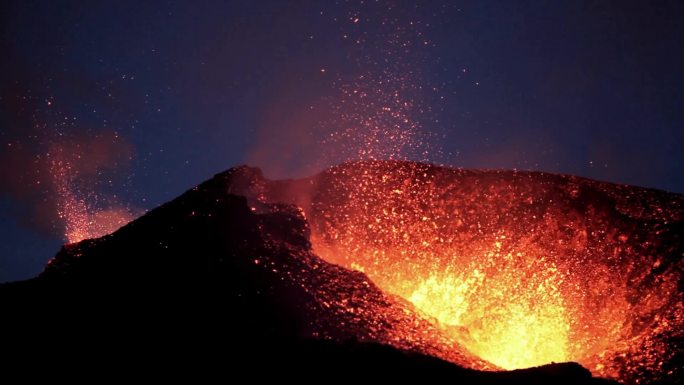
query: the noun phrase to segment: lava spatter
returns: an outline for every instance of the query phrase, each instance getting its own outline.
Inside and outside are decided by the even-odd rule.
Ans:
[[[102,160],[92,162],[93,154],[86,154],[80,145],[54,145],[46,157],[49,174],[54,190],[54,196],[58,217],[62,223],[64,239],[69,243],[73,243],[90,238],[96,238],[112,232],[134,219],[133,210],[129,207],[124,207],[116,203],[116,199],[98,193],[96,185],[98,169],[106,166]],[[98,153],[94,158],[101,157],[107,157]],[[94,141],[93,147],[99,148]]]

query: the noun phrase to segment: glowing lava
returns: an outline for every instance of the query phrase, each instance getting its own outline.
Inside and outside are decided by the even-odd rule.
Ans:
[[[530,367],[553,362],[569,361],[568,344],[569,321],[562,298],[558,290],[558,278],[553,267],[541,267],[549,270],[529,280],[518,271],[507,269],[487,274],[474,268],[469,272],[446,272],[440,275],[431,275],[420,283],[415,291],[407,297],[414,305],[428,315],[433,317],[445,328],[466,328],[461,341],[471,352],[500,367],[507,369]],[[512,282],[518,282],[517,288],[511,293],[510,287]],[[491,306],[505,301],[507,306]],[[457,337],[460,330],[455,329]]]
[[[276,184],[258,191],[263,199],[293,202],[303,209],[312,229],[312,242],[316,254],[331,262],[363,272],[383,290],[402,297],[472,353],[504,369],[528,367],[556,361],[577,361],[599,375],[632,383],[655,381],[673,375],[672,363],[677,352],[669,347],[680,336],[683,324],[682,293],[678,290],[682,269],[681,245],[676,242],[684,215],[684,198],[675,194],[609,184],[572,177],[537,173],[464,171],[411,162],[369,161],[338,166],[314,177],[289,184]]]
[[[552,362],[570,361],[569,341],[570,321],[560,289],[564,278],[553,262],[533,253],[502,251],[505,236],[499,236],[488,251],[484,246],[471,254],[458,255],[456,250],[436,254],[427,248],[442,249],[444,245],[436,246],[428,245],[426,241],[419,241],[420,255],[414,255],[411,250],[374,250],[365,258],[353,251],[344,257],[341,250],[319,246],[323,240],[315,238],[316,252],[343,265],[347,264],[344,260],[355,259],[348,267],[366,272],[379,286],[410,301],[420,311],[450,333],[456,340],[474,354],[504,369],[512,369],[536,366]],[[428,261],[443,261],[447,258],[456,263],[441,268],[431,265]],[[415,236],[405,232],[402,237],[409,239]],[[401,266],[405,260],[408,269]],[[427,267],[421,267],[419,263],[426,263]],[[383,262],[390,262],[385,268]]]

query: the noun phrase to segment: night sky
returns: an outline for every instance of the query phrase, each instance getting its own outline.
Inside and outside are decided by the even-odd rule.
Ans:
[[[432,2],[318,1],[113,1],[5,1],[0,8],[0,283],[35,276],[69,237],[69,216],[76,212],[91,226],[124,222],[173,198],[216,173],[243,163],[262,167],[268,177],[305,176],[334,163],[357,158],[408,158],[468,168],[530,169],[569,174],[684,193],[684,3],[653,1],[464,1]]]

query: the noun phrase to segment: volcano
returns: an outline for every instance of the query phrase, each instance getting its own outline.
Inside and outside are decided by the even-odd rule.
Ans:
[[[258,169],[242,166],[223,172],[111,234],[64,246],[36,279],[0,285],[6,350],[18,361],[42,359],[66,367],[72,364],[119,372],[170,373],[176,371],[260,379],[285,378],[312,381],[331,379],[449,379],[461,383],[625,383],[676,384],[682,376],[684,195],[561,175],[533,172],[463,170],[405,161],[362,161],[335,166],[309,178],[270,181]]]

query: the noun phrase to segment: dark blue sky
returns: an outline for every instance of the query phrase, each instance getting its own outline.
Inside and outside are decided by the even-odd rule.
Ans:
[[[467,168],[516,168],[575,174],[597,179],[683,192],[684,104],[684,5],[677,1],[533,1],[364,2],[358,1],[255,1],[139,2],[4,1],[0,6],[0,161],[4,162],[0,176],[0,282],[34,276],[63,243],[64,225],[58,215],[59,185],[49,176],[56,159],[67,157],[77,171],[73,191],[98,209],[123,208],[135,214],[155,207],[224,169],[247,162],[263,167],[271,177],[303,175],[346,156],[329,157],[324,137],[386,101],[381,95],[362,106],[349,107],[339,90],[388,75],[412,100],[411,129],[425,133],[422,146],[431,149],[426,159]]]

